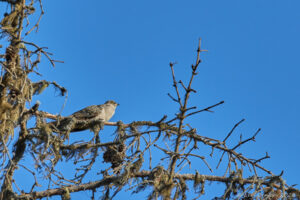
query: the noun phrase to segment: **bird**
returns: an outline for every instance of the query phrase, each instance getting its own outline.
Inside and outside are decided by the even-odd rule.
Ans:
[[[73,117],[74,117],[79,120],[84,120],[99,117],[97,118],[102,119],[107,122],[108,121],[109,121],[114,114],[116,108],[119,104],[112,100],[109,100],[104,103],[105,104],[99,105],[92,105],[78,111],[70,115]]]
[[[50,123],[55,133],[56,132],[76,132],[85,130],[89,129],[93,131],[94,132],[99,132],[102,128],[103,130],[104,123],[110,120],[114,114],[116,109],[119,104],[112,100],[107,100],[104,104],[98,105],[92,105],[84,108],[76,112],[75,112],[67,117],[61,119]]]

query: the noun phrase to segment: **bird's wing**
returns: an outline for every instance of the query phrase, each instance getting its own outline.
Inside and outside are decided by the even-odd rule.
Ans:
[[[98,116],[101,115],[104,109],[103,110],[103,106],[91,105],[93,106],[89,106],[72,114],[71,116],[72,116],[79,120],[83,120],[93,118]]]

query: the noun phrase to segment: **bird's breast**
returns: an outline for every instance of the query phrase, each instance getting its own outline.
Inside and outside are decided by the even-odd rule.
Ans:
[[[115,111],[115,107],[110,106],[106,108],[105,111],[105,121],[106,121],[110,120],[113,115],[114,115]]]

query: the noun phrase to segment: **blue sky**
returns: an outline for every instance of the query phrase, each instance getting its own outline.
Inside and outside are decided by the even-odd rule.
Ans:
[[[225,104],[215,109],[215,113],[203,113],[192,118],[189,122],[205,136],[223,139],[234,124],[244,117],[246,120],[236,134],[237,139],[242,132],[245,138],[251,136],[258,128],[262,128],[262,134],[258,135],[255,143],[245,145],[240,151],[251,157],[262,157],[267,150],[272,158],[263,162],[263,166],[278,174],[283,170],[288,184],[299,184],[300,176],[299,168],[300,162],[298,158],[300,134],[299,114],[300,110],[299,48],[300,44],[300,2],[296,0],[283,1],[275,0],[253,0],[249,1],[229,0],[201,1],[197,0],[183,1],[174,0],[156,1],[121,0],[107,1],[91,1],[87,3],[52,0],[43,2],[45,12],[38,34],[33,33],[27,40],[35,42],[41,46],[48,46],[50,51],[54,53],[54,58],[66,62],[53,68],[46,62],[41,63],[40,70],[46,80],[53,80],[67,88],[69,92],[67,103],[62,114],[67,115],[90,104],[101,104],[108,99],[113,99],[121,104],[112,120],[116,121],[121,120],[125,123],[137,120],[159,120],[165,113],[172,117],[177,108],[166,94],[173,91],[168,63],[177,61],[175,68],[178,79],[187,80],[190,72],[190,66],[194,61],[198,38],[202,37],[203,47],[209,51],[201,55],[203,62],[200,66],[200,72],[193,86],[198,92],[192,96],[190,104],[201,108],[224,100]],[[41,109],[58,114],[65,100],[49,89],[38,99],[42,102]]]

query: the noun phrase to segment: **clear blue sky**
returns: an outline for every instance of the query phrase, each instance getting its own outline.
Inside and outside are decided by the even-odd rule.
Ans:
[[[267,150],[272,159],[264,161],[262,165],[278,174],[284,169],[284,177],[289,185],[300,183],[299,159],[300,123],[299,117],[300,107],[299,51],[300,43],[300,1],[296,0],[283,1],[275,0],[250,0],[252,1],[228,0],[202,1],[198,0],[180,1],[176,0],[154,1],[131,0],[127,1],[116,0],[112,1],[71,1],[73,2],[53,0],[43,2],[45,11],[38,34],[33,34],[27,39],[43,46],[48,46],[55,59],[63,60],[66,64],[58,64],[54,70],[46,61],[39,67],[46,80],[54,80],[68,89],[69,93],[68,100],[62,114],[67,115],[88,105],[102,103],[108,99],[113,99],[121,104],[112,120],[116,121],[121,120],[126,123],[136,120],[158,120],[165,114],[172,115],[176,110],[176,106],[167,96],[167,92],[173,92],[168,62],[177,61],[176,69],[177,77],[183,80],[187,80],[190,68],[195,56],[195,51],[199,36],[203,41],[203,48],[209,51],[202,54],[203,62],[200,67],[200,73],[194,86],[198,93],[192,96],[191,104],[201,108],[224,100],[225,104],[215,109],[215,113],[204,113],[191,119],[190,123],[205,136],[223,139],[234,124],[244,117],[246,121],[235,134],[243,133],[244,137],[251,136],[258,128],[262,128],[262,134],[257,136],[257,142],[246,145],[239,150],[250,157],[262,157]],[[39,100],[42,102],[41,109],[58,114],[64,99],[56,96],[50,88]]]

